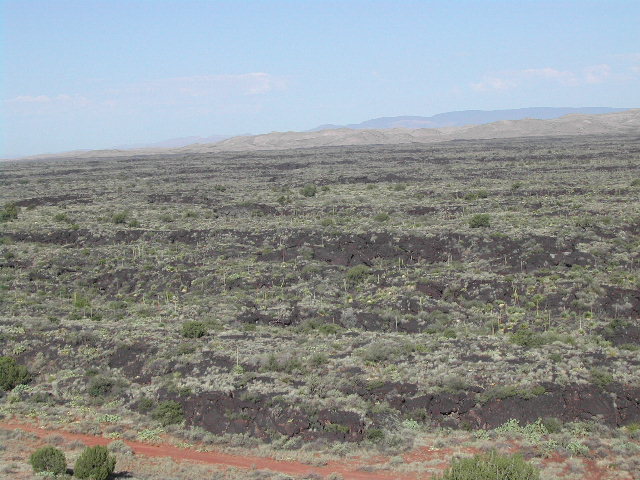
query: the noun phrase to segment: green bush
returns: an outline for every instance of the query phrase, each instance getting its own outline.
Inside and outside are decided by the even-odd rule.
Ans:
[[[490,227],[490,214],[476,214],[470,218],[469,223],[470,228]]]
[[[157,408],[153,411],[152,417],[164,426],[165,426],[182,422],[184,418],[184,413],[182,405],[178,402],[169,400],[170,401],[164,401],[159,403]]]
[[[91,381],[88,388],[88,392],[91,397],[98,398],[105,397],[109,395],[112,391],[115,385],[114,381],[105,377],[99,376],[95,376]]]
[[[55,221],[60,222],[70,223],[71,221],[67,214],[63,212],[59,212],[61,213],[58,213],[53,217]]]
[[[146,413],[150,412],[153,408],[155,404],[155,402],[151,399],[146,397],[142,397],[138,402],[137,406],[138,410],[142,413]]]
[[[390,217],[388,213],[379,213],[373,217],[374,220],[378,222],[384,222],[388,221]]]
[[[373,442],[378,442],[382,440],[383,440],[385,435],[383,430],[382,429],[372,428],[367,431],[366,435],[367,439]]]
[[[563,427],[562,421],[557,418],[553,417],[546,417],[542,419],[542,423],[549,433],[553,434],[561,432]]]
[[[123,212],[115,213],[112,217],[112,222],[115,224],[124,224],[126,221],[128,216],[128,212],[124,211]]]
[[[48,472],[58,476],[66,473],[67,464],[64,453],[58,449],[52,446],[47,446],[39,449],[32,453],[30,457],[29,462],[35,473],[44,472]]]
[[[600,368],[593,368],[590,372],[590,376],[591,382],[601,388],[604,388],[610,384],[614,381],[613,375],[604,370]]]
[[[346,278],[349,283],[354,284],[359,282],[365,279],[370,273],[370,268],[363,264],[355,266],[350,269],[346,272]]]
[[[86,447],[76,462],[74,470],[74,476],[81,479],[102,480],[107,480],[114,471],[116,462],[116,457],[109,455],[108,449],[104,446]]]
[[[486,189],[482,189],[475,192],[470,192],[465,195],[464,199],[468,201],[475,201],[473,200],[488,198],[489,194],[487,190]]]
[[[532,331],[527,325],[523,325],[511,335],[510,339],[513,344],[519,345],[525,348],[532,348],[539,347],[546,344],[547,342],[546,338],[542,334]]]
[[[204,336],[207,332],[207,326],[204,322],[198,321],[186,321],[182,326],[182,336],[186,338],[200,338]]]
[[[317,187],[313,184],[306,184],[300,191],[301,194],[306,197],[312,197],[316,195],[317,191]]]
[[[511,385],[497,385],[478,394],[477,399],[482,405],[497,399],[504,399],[514,397],[518,397],[526,400],[531,399],[546,393],[546,389],[542,386],[527,386],[523,387]]]
[[[9,391],[18,385],[27,383],[30,381],[31,377],[26,367],[17,364],[14,358],[5,356],[0,356],[0,390]]]
[[[448,469],[444,472],[442,476],[436,477],[442,480],[538,480],[540,477],[539,470],[527,463],[521,455],[502,455],[494,451],[487,454],[477,455],[471,458],[454,459]]]
[[[300,359],[293,355],[282,354],[278,355],[271,353],[263,360],[261,367],[261,371],[280,372],[285,372],[291,374],[297,371],[301,372],[304,371],[304,366]]]
[[[17,219],[19,214],[20,208],[13,202],[5,204],[2,210],[0,210],[0,221],[4,222],[12,220]]]

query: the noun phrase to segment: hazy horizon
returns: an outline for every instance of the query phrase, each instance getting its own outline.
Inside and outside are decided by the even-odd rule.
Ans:
[[[499,2],[398,2],[378,1],[330,2],[225,2],[57,1],[6,1],[2,3],[2,141],[0,157],[18,156],[159,142],[174,138],[311,129],[324,124],[352,124],[375,118],[408,115],[426,116],[459,110],[492,110],[534,107],[590,107],[634,108],[640,105],[640,38],[636,23],[640,5],[629,1]]]

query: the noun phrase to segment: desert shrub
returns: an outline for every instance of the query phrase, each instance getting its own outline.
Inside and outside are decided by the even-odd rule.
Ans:
[[[91,307],[91,303],[90,299],[76,292],[74,292],[73,299],[73,306],[78,309],[83,309]]]
[[[319,367],[326,365],[328,361],[328,359],[326,355],[322,353],[314,353],[308,360],[308,364],[312,367],[318,368]]]
[[[486,189],[482,189],[477,191],[467,193],[464,198],[465,200],[470,201],[487,198],[489,195],[488,191]]]
[[[509,398],[514,397],[518,397],[524,399],[531,399],[546,393],[546,389],[542,386],[529,387],[529,386],[522,387],[511,385],[497,385],[478,394],[477,398],[480,403],[485,404],[492,400]]]
[[[386,362],[395,358],[402,353],[402,348],[397,345],[384,343],[385,342],[377,342],[369,345],[361,351],[361,356],[364,362],[372,364]]]
[[[320,320],[314,319],[309,319],[302,322],[295,330],[302,333],[306,333],[317,332],[321,333],[325,335],[334,335],[340,333],[343,329],[342,327],[336,324],[332,323],[327,323]]]
[[[445,338],[453,339],[457,338],[457,333],[455,329],[453,328],[448,328],[442,331],[442,336]]]
[[[557,418],[553,417],[547,417],[542,419],[542,423],[549,433],[553,434],[561,432],[563,427],[562,421]]]
[[[27,383],[30,381],[31,377],[26,367],[17,364],[14,358],[6,356],[0,356],[0,390],[9,391],[18,385]]]
[[[112,215],[112,222],[115,224],[124,224],[126,221],[128,216],[128,212],[126,211],[122,211],[124,212],[119,212]]]
[[[549,354],[549,358],[552,362],[557,363],[558,363],[562,360],[562,356],[561,354],[556,352],[557,353],[553,353]]]
[[[142,413],[146,413],[150,412],[153,408],[155,404],[155,402],[151,399],[147,397],[143,397],[138,401],[137,406],[138,411]]]
[[[312,197],[316,195],[317,191],[317,187],[313,184],[306,184],[300,191],[301,194],[306,197]]]
[[[116,458],[110,455],[106,446],[96,446],[94,447],[86,447],[76,462],[74,469],[74,476],[81,479],[102,480],[107,480],[114,470],[116,462]]]
[[[157,407],[152,413],[152,417],[156,420],[160,422],[162,426],[165,426],[179,423],[184,420],[184,413],[182,405],[175,401],[168,400],[159,403]]]
[[[382,429],[372,428],[367,431],[366,435],[367,439],[373,442],[378,442],[384,439],[384,432]]]
[[[12,220],[17,219],[19,214],[20,208],[13,202],[5,204],[2,210],[0,210],[0,221],[4,222]]]
[[[634,187],[639,187],[640,185],[640,178],[636,178],[631,182],[631,186]]]
[[[388,221],[390,217],[388,213],[383,213],[380,213],[374,216],[373,219],[378,222],[384,222]]]
[[[466,378],[458,376],[452,375],[447,375],[440,380],[440,385],[445,392],[454,394],[467,391],[471,386],[469,382]]]
[[[35,473],[44,472],[48,472],[57,475],[61,475],[65,473],[67,467],[65,455],[62,451],[52,446],[46,446],[39,449],[32,453],[29,459],[29,462]]]
[[[59,212],[61,213],[58,213],[53,217],[55,221],[59,222],[63,222],[68,223],[71,221],[67,214],[63,212]]]
[[[513,344],[519,345],[525,348],[535,348],[544,345],[548,342],[543,335],[533,331],[526,325],[523,325],[511,335],[510,340]]]
[[[601,388],[605,388],[606,386],[610,384],[614,381],[614,376],[602,369],[598,368],[593,368],[590,372],[590,376],[591,382]]]
[[[565,449],[569,451],[572,455],[579,455],[586,456],[589,452],[589,448],[585,445],[577,441],[573,441],[564,445]]]
[[[469,219],[469,225],[471,228],[490,227],[490,214],[476,214]]]
[[[182,336],[186,338],[200,338],[204,336],[207,332],[207,326],[205,322],[197,321],[186,321],[182,326]]]
[[[575,224],[577,227],[584,228],[594,227],[597,226],[597,220],[590,216],[580,216],[582,217],[579,217],[575,220]]]
[[[107,445],[107,449],[112,453],[120,453],[126,455],[133,455],[133,451],[131,447],[121,440],[115,440]]]
[[[291,199],[289,196],[281,195],[277,200],[277,202],[281,205],[285,205],[291,203]]]
[[[349,283],[354,284],[359,282],[363,280],[368,276],[370,272],[370,268],[364,264],[360,264],[349,269],[346,273],[346,278]]]
[[[262,371],[293,373],[297,371],[304,371],[304,366],[300,359],[294,355],[282,354],[277,356],[272,353],[263,360],[261,367]]]
[[[521,455],[503,455],[493,451],[487,454],[476,455],[470,458],[454,459],[442,476],[435,477],[443,480],[538,480],[540,477],[539,470],[525,461]]]
[[[108,396],[112,391],[116,383],[111,379],[101,376],[95,376],[90,382],[88,388],[88,394],[92,397],[96,398],[100,398]]]

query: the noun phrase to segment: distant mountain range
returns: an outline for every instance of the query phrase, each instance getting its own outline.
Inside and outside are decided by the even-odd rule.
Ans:
[[[601,114],[572,114],[553,119],[536,119],[502,120],[490,123],[436,128],[402,128],[358,129],[342,128],[303,132],[278,132],[262,135],[231,138],[215,144],[183,147],[183,151],[247,151],[356,145],[375,145],[425,143],[432,143],[456,140],[498,139],[524,137],[543,137],[587,135],[640,135],[640,109]]]
[[[177,148],[189,145],[202,143],[206,144],[215,143],[232,137],[234,135],[212,135],[208,137],[192,136],[175,138],[153,143],[148,143],[132,144],[116,146],[115,149],[130,149],[153,148]]]
[[[503,120],[517,120],[529,118],[534,119],[552,119],[571,114],[600,114],[620,112],[628,109],[603,107],[558,108],[552,107],[532,107],[528,108],[486,111],[482,110],[473,110],[446,112],[427,117],[419,116],[408,116],[382,117],[364,121],[358,124],[338,125],[328,124],[320,126],[308,131],[317,131],[331,129],[345,128],[361,130],[362,129],[415,128],[438,128],[490,123]]]
[[[80,151],[25,157],[26,158],[115,157],[163,154],[202,153],[226,151],[248,151],[357,145],[375,145],[442,142],[456,140],[554,136],[597,135],[640,135],[640,109],[620,109],[600,107],[578,108],[547,108],[543,107],[512,110],[480,111],[476,110],[444,113],[430,117],[386,117],[336,128],[321,128],[303,132],[275,132],[261,135],[194,137],[184,137],[146,145],[141,148]]]
[[[553,119],[569,114],[599,114],[619,112],[627,109],[603,107],[562,108],[546,107],[528,108],[490,111],[474,110],[447,112],[428,117],[416,116],[383,117],[364,121],[358,124],[338,125],[329,124],[320,126],[310,130],[311,132],[331,129],[346,128],[359,130],[368,129],[411,128],[438,128],[488,123],[503,120],[516,120],[528,118],[539,119]],[[195,136],[179,137],[153,143],[145,143],[122,145],[113,148],[118,149],[177,148],[197,144],[213,144],[237,136],[250,136],[250,134],[240,134],[236,135],[212,135],[207,137]]]

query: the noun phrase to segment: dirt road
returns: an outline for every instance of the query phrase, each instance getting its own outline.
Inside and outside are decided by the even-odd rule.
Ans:
[[[416,480],[428,477],[404,473],[378,472],[371,472],[359,471],[357,463],[330,462],[323,466],[313,466],[294,461],[286,461],[254,456],[239,456],[216,451],[202,452],[190,449],[177,447],[165,444],[150,444],[141,442],[125,440],[125,442],[136,454],[151,457],[168,457],[178,461],[191,461],[226,467],[234,467],[248,469],[268,470],[295,476],[303,476],[311,474],[326,476],[332,473],[340,474],[346,480]],[[42,438],[53,434],[60,435],[67,440],[79,441],[89,446],[106,445],[114,440],[105,437],[67,432],[63,430],[49,429],[30,424],[10,422],[0,422],[0,429],[14,430],[19,429],[32,433]]]

